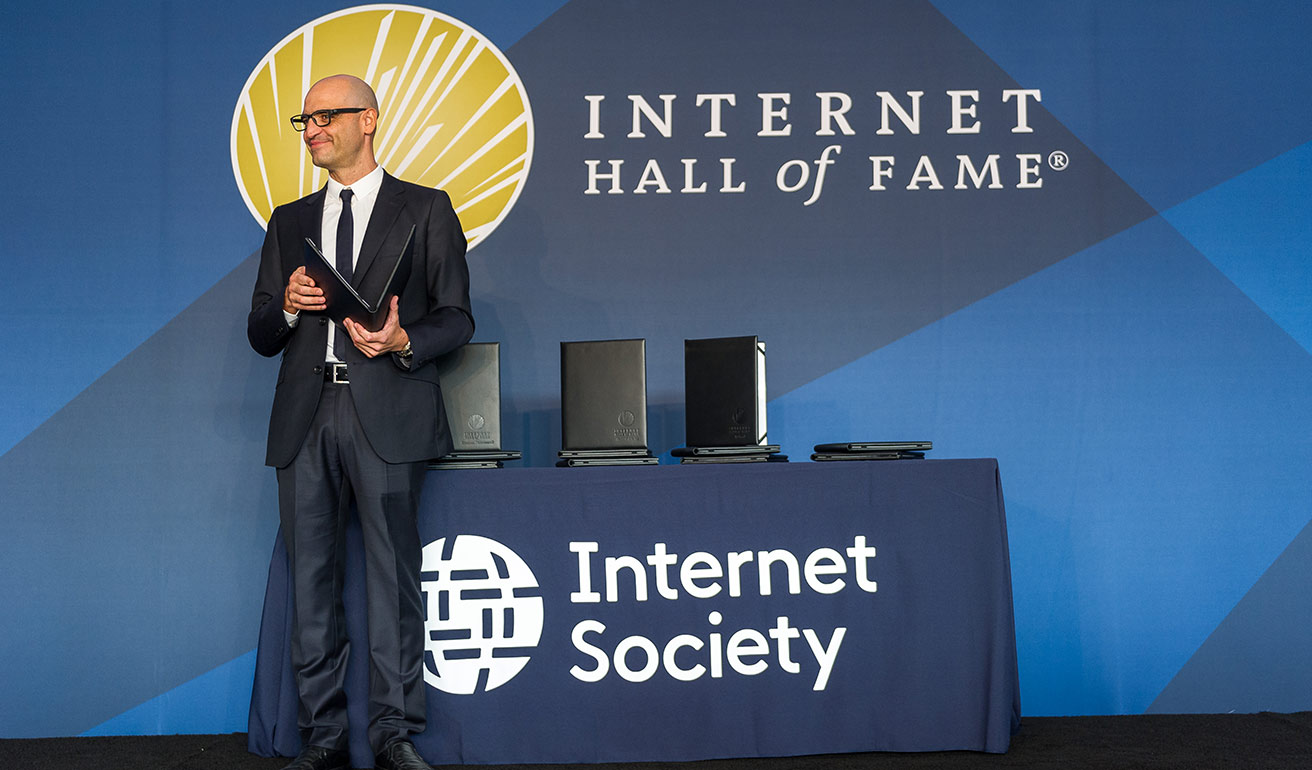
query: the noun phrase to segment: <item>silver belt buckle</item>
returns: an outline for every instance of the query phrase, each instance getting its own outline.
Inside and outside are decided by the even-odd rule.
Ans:
[[[349,384],[347,369],[347,365],[340,363],[328,364],[331,368],[331,377],[330,382],[334,384]]]

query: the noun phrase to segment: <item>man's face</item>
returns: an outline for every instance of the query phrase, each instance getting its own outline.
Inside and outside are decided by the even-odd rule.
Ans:
[[[366,113],[335,114],[328,126],[320,127],[311,120],[302,136],[311,156],[313,164],[332,172],[350,169],[360,162],[365,145],[366,135],[364,130]],[[366,106],[357,102],[343,82],[329,80],[317,84],[307,93],[303,110],[307,114],[322,110]]]

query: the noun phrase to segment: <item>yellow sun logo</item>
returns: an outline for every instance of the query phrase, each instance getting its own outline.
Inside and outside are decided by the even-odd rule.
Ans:
[[[395,176],[422,185],[443,189],[450,195],[471,248],[493,231],[515,204],[529,172],[534,138],[531,111],[523,83],[504,55],[478,31],[447,15],[414,6],[383,4],[349,8],[311,21],[284,38],[261,60],[247,80],[234,111],[230,138],[232,163],[237,185],[252,215],[264,227],[275,207],[318,190],[326,181],[323,170],[312,165],[298,134],[286,119],[300,111],[304,94],[317,79],[339,73],[358,74],[374,88],[380,104],[380,119],[374,147],[380,164]]]

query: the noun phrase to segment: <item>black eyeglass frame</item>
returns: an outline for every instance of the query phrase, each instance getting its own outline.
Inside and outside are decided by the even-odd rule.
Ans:
[[[301,132],[306,130],[311,119],[318,127],[327,127],[336,115],[341,114],[350,114],[362,112],[370,108],[340,108],[319,110],[312,113],[295,115],[288,119],[296,131]]]

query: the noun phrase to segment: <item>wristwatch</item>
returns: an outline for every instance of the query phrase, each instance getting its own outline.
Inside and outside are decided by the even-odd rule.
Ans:
[[[398,351],[398,356],[407,360],[411,359],[413,355],[412,343],[408,339],[406,346],[400,351]]]

